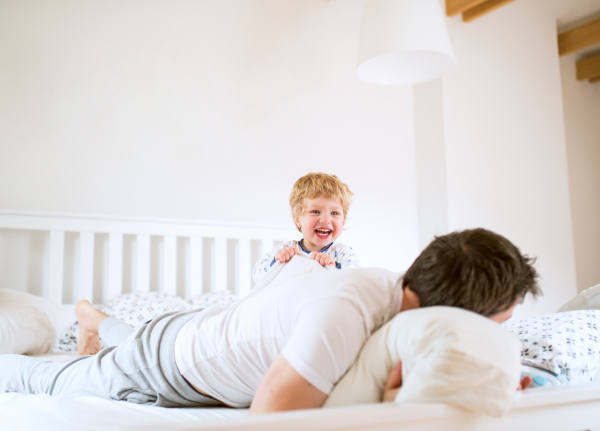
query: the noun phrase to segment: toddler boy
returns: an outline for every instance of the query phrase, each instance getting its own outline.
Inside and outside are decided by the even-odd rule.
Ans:
[[[333,265],[338,269],[360,268],[361,264],[355,252],[351,247],[334,242],[342,233],[353,195],[346,184],[340,181],[337,176],[320,173],[309,173],[296,181],[291,192],[289,202],[291,207],[293,220],[298,230],[304,235],[300,241],[287,241],[277,246],[256,263],[253,273],[253,279],[256,284],[270,269],[276,261],[284,263],[290,260],[293,256],[301,253],[312,254],[312,258],[318,261],[322,266]]]

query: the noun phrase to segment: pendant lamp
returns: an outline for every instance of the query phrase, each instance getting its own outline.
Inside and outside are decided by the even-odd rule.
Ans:
[[[368,83],[384,85],[408,85],[435,79],[454,67],[456,62],[445,23],[439,0],[370,0],[364,8],[362,17],[357,68],[356,73],[359,79]]]

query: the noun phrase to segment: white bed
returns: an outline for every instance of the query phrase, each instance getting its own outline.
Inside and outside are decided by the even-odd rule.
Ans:
[[[292,229],[195,221],[144,219],[53,214],[0,210],[0,235],[14,230],[42,232],[42,240],[45,245],[41,266],[45,276],[37,293],[62,305],[66,313],[72,313],[73,303],[80,299],[101,298],[100,303],[125,291],[140,292],[153,290],[189,297],[208,291],[230,290],[240,296],[250,291],[252,265],[257,255],[272,248],[273,242],[296,237],[298,233]],[[304,411],[248,417],[246,410],[226,409],[168,409],[136,405],[93,398],[68,399],[43,395],[0,394],[0,430],[87,429],[151,430],[156,429],[287,430],[512,430],[579,430],[600,428],[600,383],[529,390],[524,392],[519,404],[500,420],[470,414],[442,405],[418,405],[378,404]],[[65,237],[74,235],[76,246],[65,252]],[[64,281],[68,266],[76,275],[70,286]],[[151,257],[153,253],[158,256],[159,271],[151,271]],[[99,249],[105,255],[100,269],[94,256]],[[133,241],[134,247],[124,248],[124,236]],[[68,355],[52,355],[53,360],[69,359]],[[129,283],[123,283],[124,274],[130,274]],[[104,274],[100,283],[97,276],[100,271]],[[101,249],[96,242],[99,238],[103,243]],[[151,247],[157,247],[160,252],[154,253]]]
[[[542,388],[525,394],[519,404],[500,420],[470,414],[442,405],[401,405],[390,403],[303,411],[248,417],[247,410],[210,408],[196,409],[169,409],[136,405],[90,397],[70,399],[45,395],[32,395],[8,394],[0,395],[0,429],[13,430],[129,430],[174,430],[205,429],[262,431],[297,430],[422,430],[487,430],[491,431],[522,430],[582,430],[600,427],[600,416],[598,412],[600,393],[600,384],[590,384],[546,389]]]

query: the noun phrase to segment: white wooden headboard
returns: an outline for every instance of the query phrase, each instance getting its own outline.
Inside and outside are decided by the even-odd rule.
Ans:
[[[279,228],[239,223],[231,223],[191,220],[126,217],[5,210],[0,209],[0,229],[11,229],[46,232],[48,244],[44,247],[47,272],[44,271],[44,287],[42,295],[58,303],[96,298],[101,297],[103,302],[123,292],[124,254],[124,237],[129,237],[134,244],[129,259],[132,285],[127,287],[127,291],[142,292],[151,290],[151,274],[159,278],[160,292],[177,294],[178,273],[184,268],[186,287],[182,296],[191,297],[207,291],[232,290],[240,296],[247,294],[252,287],[252,269],[257,257],[272,249],[276,241],[295,239],[299,234],[290,222],[290,228]],[[64,298],[65,250],[65,235],[76,235],[77,246],[71,264],[76,270],[75,290],[69,299]],[[103,238],[105,259],[101,269],[95,263],[94,252],[98,250],[97,238]],[[101,295],[94,291],[94,271],[102,271],[106,273]],[[158,272],[151,267],[151,240],[155,248],[158,243]],[[206,286],[206,271],[211,271],[209,286]],[[184,253],[177,253],[181,246],[184,241]]]

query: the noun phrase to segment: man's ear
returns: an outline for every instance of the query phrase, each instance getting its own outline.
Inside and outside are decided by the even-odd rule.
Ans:
[[[420,308],[420,301],[416,293],[411,290],[409,285],[407,285],[402,287],[403,291],[402,302],[400,312],[418,308]]]

